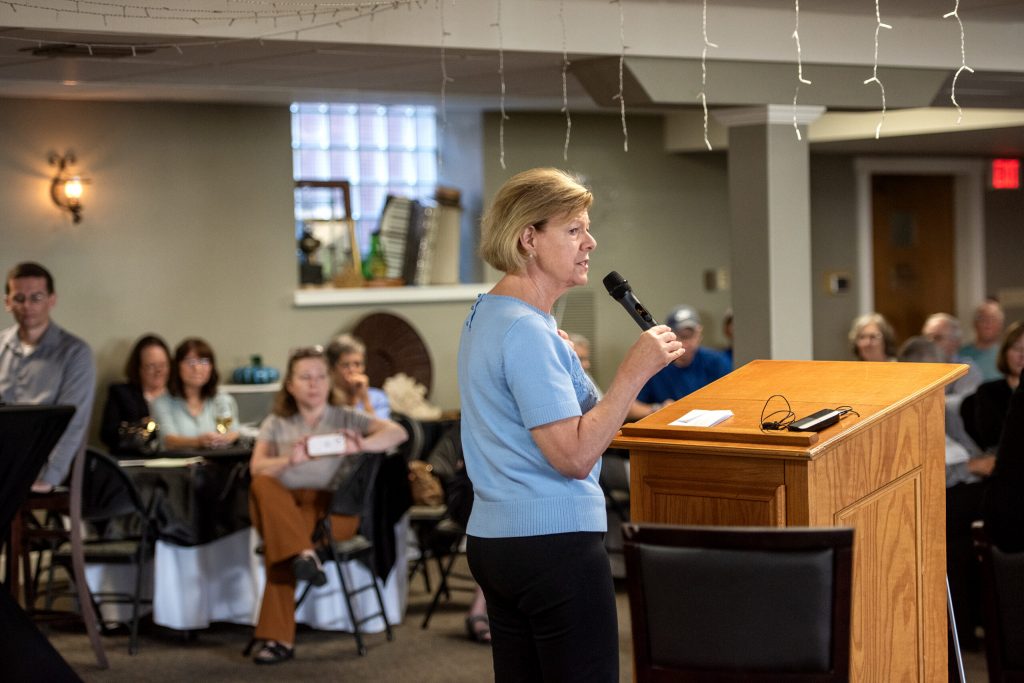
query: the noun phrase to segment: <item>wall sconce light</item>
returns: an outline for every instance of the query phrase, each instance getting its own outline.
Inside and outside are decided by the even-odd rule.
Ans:
[[[88,181],[80,176],[70,172],[69,167],[77,162],[74,153],[69,150],[63,156],[51,151],[48,162],[58,168],[51,182],[51,196],[53,201],[58,207],[71,213],[74,223],[78,224],[81,220],[83,185]]]

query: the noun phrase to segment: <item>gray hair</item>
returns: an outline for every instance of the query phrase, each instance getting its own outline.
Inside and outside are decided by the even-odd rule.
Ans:
[[[927,328],[931,324],[935,322],[946,322],[950,327],[950,333],[958,344],[962,339],[962,326],[959,320],[955,317],[947,313],[936,313],[929,316],[922,327],[922,330]]]
[[[857,346],[857,338],[863,328],[872,323],[878,327],[883,337],[884,351],[886,356],[890,358],[895,356],[895,333],[892,327],[886,319],[880,314],[876,312],[872,312],[860,316],[855,319],[852,324],[848,335],[848,339],[855,357],[859,357]]]
[[[940,363],[945,361],[942,353],[939,349],[936,344],[924,336],[914,336],[907,340],[900,348],[897,357],[899,361],[908,362],[919,362]]]
[[[587,346],[589,348],[591,347],[591,343],[587,337],[581,334],[577,333],[569,333],[568,336],[569,340],[576,346],[581,345]]]
[[[364,343],[350,334],[342,334],[333,340],[328,346],[326,350],[327,359],[330,367],[335,366],[342,356],[353,354],[359,354],[365,357],[366,353],[366,348]]]

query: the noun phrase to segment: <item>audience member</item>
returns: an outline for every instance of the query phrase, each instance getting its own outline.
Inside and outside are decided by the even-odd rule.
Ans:
[[[982,373],[984,381],[1000,380],[1002,375],[996,366],[999,345],[1002,337],[1005,320],[1005,314],[998,301],[993,298],[989,298],[976,308],[973,321],[975,333],[974,341],[960,349],[960,355],[972,360]]]
[[[390,408],[387,396],[382,389],[369,386],[369,379],[365,372],[366,349],[364,344],[352,335],[344,334],[336,338],[327,348],[326,353],[330,364],[333,389],[338,404],[360,410],[372,416],[386,418],[390,417]]]
[[[472,485],[465,468],[461,436],[461,423],[457,422],[447,430],[431,451],[425,461],[432,467],[433,472],[440,480],[444,489],[448,517],[457,524],[463,534],[467,527],[472,508],[474,497]],[[491,642],[490,628],[485,597],[481,588],[477,584],[473,600],[465,616],[466,635],[475,642],[486,644]]]
[[[946,511],[946,557],[947,573],[960,643],[963,648],[972,649],[978,647],[974,627],[981,622],[980,607],[981,603],[980,578],[974,557],[972,533],[972,525],[981,515],[981,503],[984,492],[984,478],[991,473],[995,458],[983,454],[960,426],[959,403],[955,396],[947,396],[945,447]],[[946,352],[924,335],[908,339],[901,347],[898,356],[899,361],[941,363],[946,361]],[[950,411],[950,402],[957,407]]]
[[[162,338],[152,334],[147,334],[136,341],[128,357],[125,368],[126,382],[110,384],[102,416],[100,438],[113,455],[137,454],[140,443],[133,435],[143,433],[138,430],[149,420],[152,414],[151,403],[166,393],[170,372],[170,350]]]
[[[999,549],[1008,553],[1024,552],[1024,506],[1021,501],[1024,490],[1024,374],[1017,376],[1016,387],[1011,397],[998,448],[995,468],[989,481],[982,507],[982,514],[988,536]],[[1017,354],[1024,354],[1024,350],[1018,350]]]
[[[341,456],[363,451],[383,452],[407,440],[405,430],[394,422],[336,405],[328,378],[328,362],[321,348],[314,347],[295,351],[289,359],[285,377],[270,414],[262,423],[251,460],[250,514],[253,525],[262,537],[267,578],[254,637],[265,642],[253,657],[256,664],[273,664],[291,659],[294,654],[295,624],[295,580],[306,580],[319,587],[327,581],[311,541],[316,522],[326,511],[332,496],[326,485],[321,488],[290,488],[282,478],[309,463],[314,466],[331,462],[320,458],[312,462],[306,446],[310,436],[341,433],[345,436],[345,448],[336,455]],[[360,521],[357,516],[332,515],[332,533],[337,541],[354,536]],[[345,459],[337,457],[334,464],[342,466]]]
[[[45,405],[73,405],[76,409],[67,428],[53,449],[31,489],[44,494],[66,479],[75,456],[85,445],[94,397],[96,374],[92,353],[87,344],[52,321],[50,315],[57,302],[53,278],[49,271],[38,263],[24,262],[13,267],[7,275],[5,286],[5,307],[12,315],[16,324],[0,332],[0,402]]]
[[[238,409],[235,399],[229,394],[218,390],[219,377],[213,351],[207,342],[199,338],[186,338],[175,350],[167,392],[152,403],[153,416],[158,424],[161,444],[166,449],[214,448],[228,446],[237,440]]]
[[[974,395],[972,409],[969,415],[964,416],[968,432],[981,449],[989,452],[994,451],[999,443],[1011,397],[1019,382],[1021,370],[1024,366],[1024,323],[1019,321],[1009,325],[997,356],[997,366],[1003,375],[1002,379],[983,383]]]
[[[665,405],[681,398],[724,376],[731,371],[731,363],[721,351],[701,347],[703,329],[698,311],[690,306],[682,305],[672,310],[663,322],[674,331],[677,340],[682,343],[685,351],[680,357],[653,376],[640,391],[629,412],[629,418],[635,420],[649,415]]]
[[[881,314],[874,312],[859,316],[853,321],[848,337],[853,353],[857,360],[880,362],[895,360],[896,348],[895,334],[892,327]]]
[[[591,366],[591,345],[589,340],[586,336],[576,333],[569,333],[568,339],[572,344],[575,352],[585,373],[591,380],[597,390],[598,400],[602,399],[603,393],[594,380],[590,370]]]
[[[962,363],[969,366],[968,373],[945,387],[947,396],[958,396],[962,397],[974,393],[983,381],[982,374],[969,358],[963,357],[959,354],[962,338],[962,328],[958,319],[946,313],[936,313],[928,317],[922,328],[922,334],[936,344],[942,355],[942,362],[951,363]]]
[[[733,314],[733,310],[730,306],[725,312],[723,318],[723,332],[728,344],[721,352],[727,357],[731,367],[734,365],[733,355],[734,339]]]

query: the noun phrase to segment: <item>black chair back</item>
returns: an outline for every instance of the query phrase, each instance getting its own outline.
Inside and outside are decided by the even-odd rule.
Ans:
[[[638,681],[682,680],[686,681],[741,680],[848,681],[853,529],[793,529],[702,527],[626,524],[623,533],[632,620],[635,666]]]
[[[400,413],[392,413],[390,419],[404,428],[408,436],[407,440],[397,447],[397,454],[402,456],[406,462],[420,459],[424,456],[425,442],[425,434],[422,424],[416,419]]]
[[[10,523],[28,495],[31,487],[52,449],[63,433],[75,410],[74,406],[51,406],[3,405],[0,409],[0,530],[0,537],[6,538]]]
[[[1007,553],[992,544],[982,524],[976,523],[974,529],[974,543],[981,569],[985,608],[984,612],[985,644],[989,680],[993,682],[1014,681],[1024,681],[1024,552]]]
[[[378,453],[358,453],[346,457],[357,461],[351,464],[342,480],[336,484],[328,512],[332,514],[345,515],[357,515],[366,518],[372,510],[372,497],[374,485],[384,454]]]
[[[146,510],[132,481],[112,457],[96,450],[87,448],[82,494],[82,519],[90,521],[101,521],[128,515],[137,514],[145,518]]]

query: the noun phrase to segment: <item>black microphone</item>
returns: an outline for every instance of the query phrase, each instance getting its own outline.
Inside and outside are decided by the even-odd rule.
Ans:
[[[603,283],[610,295],[619,302],[644,331],[658,324],[642,304],[637,300],[627,280],[623,279],[616,271],[612,271],[603,279]]]

